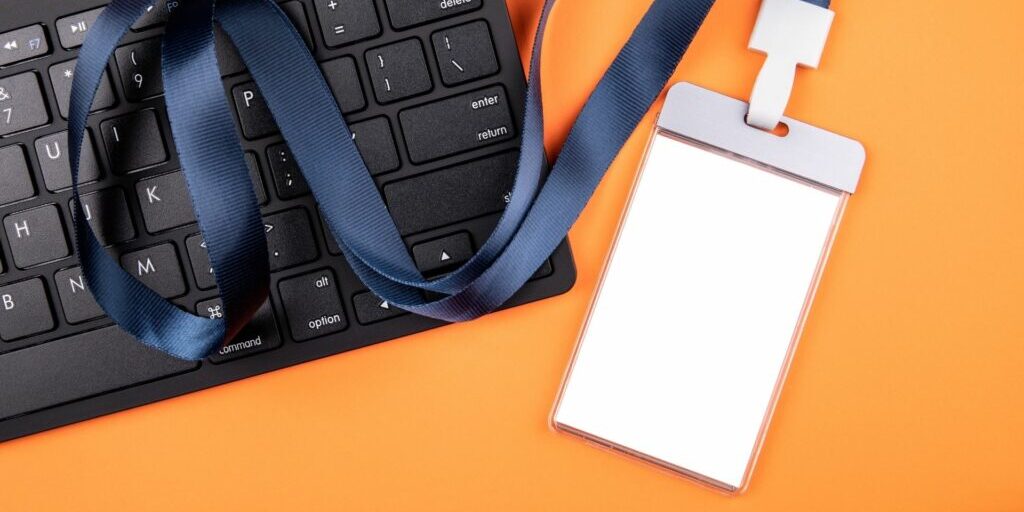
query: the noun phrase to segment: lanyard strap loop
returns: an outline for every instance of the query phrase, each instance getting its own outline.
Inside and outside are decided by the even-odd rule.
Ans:
[[[511,199],[496,229],[475,257],[454,273],[437,281],[426,281],[415,266],[351,138],[351,134],[315,61],[289,20],[272,0],[192,0],[174,12],[165,37],[163,64],[168,111],[200,229],[207,244],[227,314],[225,320],[210,320],[181,311],[124,272],[102,249],[76,206],[75,229],[85,277],[99,304],[124,329],[147,344],[181,358],[199,359],[233,336],[266,298],[267,258],[262,225],[213,53],[213,16],[221,24],[246,62],[345,256],[356,273],[373,292],[401,309],[448,321],[467,321],[499,308],[534,274],[566,235],[620,150],[666,85],[715,0],[655,0],[583,108],[546,180],[540,78],[540,59],[544,32],[555,0],[545,1],[531,62],[519,166]],[[153,0],[114,0],[94,25],[82,49],[73,86],[69,127],[76,200],[80,148],[91,97],[116,43]],[[441,300],[425,301],[422,290],[445,294]]]

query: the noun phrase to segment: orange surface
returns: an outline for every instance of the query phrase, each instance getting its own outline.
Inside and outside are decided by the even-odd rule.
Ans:
[[[861,188],[852,200],[748,493],[738,498],[725,496],[549,430],[547,419],[593,290],[653,117],[639,130],[572,233],[580,271],[578,286],[567,295],[523,308],[0,445],[0,510],[479,510],[908,511],[1024,511],[1024,146],[1021,2],[835,0],[837,19],[821,71],[800,73],[790,115],[862,140],[870,153]],[[552,21],[545,72],[549,148],[557,148],[583,101],[650,1],[634,0],[561,0]],[[747,94],[762,57],[744,50],[758,1],[720,0],[676,76],[741,98]],[[525,49],[538,13],[540,0],[508,0]]]

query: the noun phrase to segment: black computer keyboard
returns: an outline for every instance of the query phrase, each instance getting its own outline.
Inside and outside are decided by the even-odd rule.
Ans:
[[[441,322],[407,314],[369,293],[347,266],[330,234],[325,230],[308,187],[238,55],[220,33],[218,52],[227,97],[234,106],[252,180],[263,208],[272,270],[271,299],[245,331],[206,362],[183,362],[144,347],[118,329],[89,296],[69,235],[71,198],[66,123],[76,53],[105,2],[101,0],[0,1],[0,277],[0,441],[166,398],[440,326]],[[514,174],[525,84],[519,55],[504,3],[498,0],[289,0],[280,2],[314,53],[351,127],[358,146],[418,266],[428,277],[440,276],[466,261],[487,237],[505,205]],[[94,230],[128,271],[160,294],[183,307],[214,318],[222,313],[204,242],[199,235],[169,129],[160,74],[159,38],[173,0],[164,0],[138,23],[116,52],[93,105],[82,163],[83,205]],[[569,248],[564,243],[509,306],[563,293],[573,285],[575,273]]]

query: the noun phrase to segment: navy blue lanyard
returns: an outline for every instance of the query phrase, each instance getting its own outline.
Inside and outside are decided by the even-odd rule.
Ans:
[[[269,274],[264,228],[220,78],[214,48],[214,18],[225,29],[248,66],[350,266],[374,293],[403,310],[448,321],[470,320],[497,309],[525,284],[564,238],[620,150],[664,88],[715,0],[656,0],[593,92],[580,114],[546,180],[541,96],[540,57],[545,28],[555,0],[545,1],[531,62],[518,170],[510,201],[491,237],[468,263],[445,278],[430,282],[418,271],[359,153],[332,94],[302,38],[273,0],[190,0],[173,12],[163,43],[163,69],[168,115],[202,236],[206,242],[225,309],[224,319],[210,319],[185,312],[141,284],[110,258],[92,232],[78,204],[79,159],[86,118],[103,71],[117,43],[154,0],[114,0],[94,24],[79,56],[71,96],[69,131],[75,202],[75,233],[84,275],[99,305],[124,329],[146,344],[182,359],[201,359],[238,333],[267,298]],[[424,289],[445,296],[439,300],[424,300]],[[828,1],[805,0],[826,7]]]

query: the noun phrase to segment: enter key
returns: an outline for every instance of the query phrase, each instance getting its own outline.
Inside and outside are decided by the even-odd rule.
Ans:
[[[450,98],[426,105],[405,110],[399,115],[411,160],[417,164],[511,139],[516,135],[505,89],[499,85]]]

